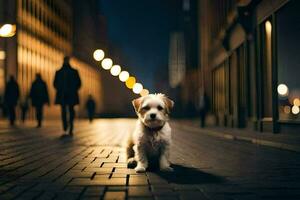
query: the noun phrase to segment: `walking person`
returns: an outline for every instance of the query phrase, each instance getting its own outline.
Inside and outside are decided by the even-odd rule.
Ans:
[[[209,100],[207,95],[205,91],[203,90],[200,91],[199,101],[199,105],[200,119],[200,125],[203,129],[205,127],[206,117],[209,110]]]
[[[30,92],[30,96],[32,105],[35,109],[36,115],[37,124],[37,128],[39,128],[42,126],[43,114],[43,106],[46,104],[50,105],[49,104],[49,96],[47,87],[46,83],[42,78],[40,73],[36,73],[36,78],[32,84]]]
[[[10,125],[13,126],[15,125],[16,114],[16,110],[15,109],[17,105],[19,97],[19,87],[17,82],[14,77],[15,76],[10,76],[10,78],[5,87],[4,99],[4,103],[7,109],[8,113],[9,121],[10,121]]]
[[[93,119],[94,119],[95,111],[96,104],[94,99],[93,99],[92,95],[89,95],[88,99],[86,103],[86,107],[88,115],[89,122],[92,123]]]
[[[23,101],[21,101],[20,105],[21,113],[21,117],[22,123],[25,123],[26,118],[29,107],[29,102],[28,102],[29,100],[29,96],[27,95]]]
[[[77,70],[71,67],[70,62],[69,64],[70,58],[65,56],[64,61],[64,62],[61,68],[56,72],[54,82],[54,86],[56,90],[56,96],[55,103],[60,105],[61,107],[61,113],[63,126],[63,130],[65,131],[69,130],[69,135],[72,136],[73,134],[73,128],[74,124],[73,123],[75,115],[75,113],[74,106],[78,104],[79,104],[79,99],[78,90],[79,90],[81,86],[81,82],[79,74]],[[68,113],[68,118],[67,116]]]

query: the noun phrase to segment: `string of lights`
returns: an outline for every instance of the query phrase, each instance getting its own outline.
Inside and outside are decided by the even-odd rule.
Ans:
[[[138,94],[142,96],[145,96],[149,94],[149,90],[145,89],[141,83],[137,82],[135,77],[130,75],[129,72],[125,71],[126,70],[122,71],[122,69],[120,65],[114,65],[112,59],[108,58],[105,58],[105,53],[103,50],[99,49],[98,49],[94,51],[93,56],[96,61],[101,62],[101,65],[104,70],[110,70],[111,75],[116,77],[118,76],[120,81],[125,83],[126,87],[131,90],[134,92],[132,93]]]

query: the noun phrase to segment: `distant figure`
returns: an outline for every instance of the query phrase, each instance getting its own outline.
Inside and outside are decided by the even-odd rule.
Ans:
[[[49,98],[47,86],[45,81],[42,80],[41,74],[37,73],[36,76],[36,78],[32,84],[30,92],[30,95],[32,106],[35,108],[37,124],[37,128],[39,128],[42,126],[43,114],[43,106],[46,104],[50,105],[49,104]]]
[[[25,123],[26,118],[29,107],[29,103],[28,99],[29,101],[29,96],[27,95],[23,101],[22,100],[20,104],[21,112],[21,117],[22,123]]]
[[[95,113],[95,109],[96,105],[95,101],[92,96],[93,95],[89,95],[88,99],[86,103],[86,107],[88,115],[88,116],[90,123],[93,121]]]
[[[1,116],[0,117],[4,117],[5,115],[5,108],[4,103],[3,96],[0,95],[0,108]]]
[[[69,63],[70,58],[65,56],[63,66],[57,71],[55,75],[54,86],[56,90],[56,96],[55,103],[61,105],[61,110],[63,126],[64,131],[67,131],[69,127],[69,133],[72,137],[73,133],[73,123],[75,115],[75,113],[74,106],[78,104],[79,104],[79,98],[78,91],[81,86],[81,82],[79,74],[77,70],[72,68],[70,64]],[[67,110],[69,114],[69,119],[67,119]]]
[[[7,109],[10,123],[11,126],[14,126],[16,117],[16,113],[15,109],[17,105],[19,97],[19,88],[18,84],[15,79],[14,76],[10,76],[10,78],[6,85],[5,90],[4,99],[4,103]]]
[[[205,127],[206,117],[209,110],[209,100],[207,95],[205,91],[200,91],[199,102],[199,106],[200,118],[201,124],[199,125],[203,128]]]

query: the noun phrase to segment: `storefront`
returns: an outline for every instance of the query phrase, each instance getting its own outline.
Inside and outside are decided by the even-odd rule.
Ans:
[[[296,132],[300,130],[300,116],[299,112],[300,100],[300,78],[299,80],[300,69],[299,65],[300,61],[299,53],[300,41],[299,37],[300,33],[300,20],[299,15],[300,5],[300,1],[294,0],[287,1],[281,0],[274,0],[271,5],[269,1],[260,1],[253,10],[248,10],[252,17],[251,25],[253,24],[252,31],[248,32],[244,29],[243,33],[234,28],[228,32],[227,38],[229,47],[222,62],[213,68],[212,72],[213,78],[213,110],[216,115],[218,125],[230,127],[237,127],[277,133],[278,132]],[[241,25],[237,23],[233,27]]]

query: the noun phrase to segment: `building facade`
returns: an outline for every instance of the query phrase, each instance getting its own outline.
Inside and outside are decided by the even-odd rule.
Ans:
[[[67,55],[72,57],[71,63],[78,70],[82,80],[82,87],[80,90],[81,105],[77,108],[81,117],[84,115],[84,103],[89,94],[93,95],[97,103],[97,112],[101,112],[102,87],[100,73],[97,69],[89,63],[82,61],[80,58],[72,56],[73,55],[73,6],[71,0],[47,0],[43,1],[33,0],[25,0],[5,1],[1,0],[1,6],[9,10],[9,13],[16,13],[18,14],[8,16],[6,12],[3,15],[2,23],[10,22],[17,25],[17,34],[12,38],[5,38],[4,44],[0,44],[6,55],[2,67],[1,85],[5,82],[10,75],[15,76],[19,84],[21,95],[20,101],[25,101],[36,73],[41,73],[42,77],[47,82],[51,105],[45,109],[45,116],[52,118],[57,117],[60,113],[59,107],[54,105],[54,101],[55,91],[53,87],[53,82],[55,73],[62,65],[63,57]],[[29,114],[32,116],[32,109]],[[3,94],[3,90],[1,90],[1,95]]]
[[[298,78],[299,70],[298,64],[299,58],[298,54],[300,42],[299,36],[300,24],[299,17],[297,13],[300,8],[300,2],[296,0],[214,0],[199,0],[199,41],[200,79],[211,100],[212,106],[212,111],[216,118],[217,124],[221,126],[245,128],[276,133],[281,132],[299,132],[300,83]]]

